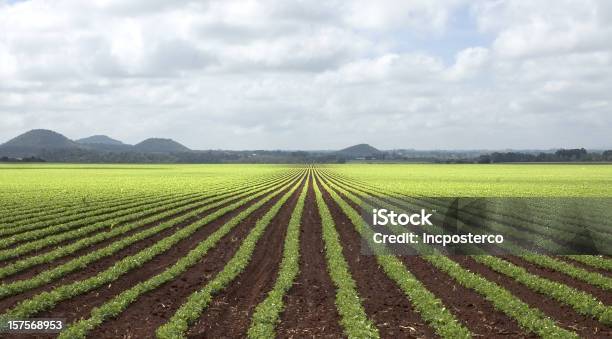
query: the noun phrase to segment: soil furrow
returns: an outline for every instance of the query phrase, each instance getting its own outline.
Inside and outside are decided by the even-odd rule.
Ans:
[[[108,286],[90,292],[62,302],[49,312],[49,314],[71,314],[79,316],[83,315],[81,308],[88,304],[76,302],[77,308],[61,307],[65,304],[70,305],[75,300],[84,299],[88,296],[93,296],[92,300],[87,302],[93,304],[100,304],[105,301],[101,296],[115,290],[122,291],[116,288],[120,281],[133,279],[137,282],[145,278],[140,275],[150,271],[161,271],[165,262],[173,262],[173,254],[182,249],[195,247],[200,238],[206,237],[226,221],[255,202],[250,202],[243,206],[202,227],[191,236],[183,240],[166,252],[137,269],[130,272]],[[142,240],[123,249],[113,255],[97,261],[89,265],[83,270],[71,273],[50,284],[4,299],[0,301],[0,309],[5,310],[20,301],[28,298],[41,292],[46,291],[58,286],[89,278],[110,267],[123,258],[134,254],[173,234],[182,228],[194,222],[197,218],[190,219],[174,226],[146,239]],[[230,204],[228,203],[208,211],[203,215],[208,215]],[[78,309],[78,315],[74,312]]]
[[[436,295],[463,324],[474,334],[488,338],[533,338],[538,337],[522,330],[514,319],[495,309],[494,305],[476,292],[459,284],[451,277],[436,268],[420,256],[412,255],[398,256],[413,275],[430,291]],[[354,208],[358,210],[361,208],[337,190],[336,192],[341,196]]]
[[[362,298],[362,302],[367,315],[377,327],[381,336],[386,338],[405,337],[436,337],[433,329],[428,326],[414,310],[408,298],[393,281],[388,278],[379,266],[374,256],[360,254],[362,242],[359,234],[350,221],[335,202],[327,191],[322,189],[323,197],[330,210],[343,247],[343,253],[349,265],[351,274],[356,282],[357,290]]]
[[[225,236],[219,242],[199,263],[192,267],[175,279],[141,296],[116,318],[107,321],[90,333],[90,337],[101,338],[115,338],[119,337],[140,338],[154,337],[156,329],[171,317],[189,295],[198,289],[224,267],[226,262],[231,258],[256,221],[263,216],[280,197],[282,193],[273,198],[255,211],[235,227]],[[241,211],[256,203],[253,201],[237,210],[206,226],[209,230],[205,236],[192,237],[185,240],[192,245],[170,255],[171,259],[159,258],[167,264],[153,264],[155,271],[147,272],[136,281],[132,278],[121,282],[122,286],[112,293],[102,299],[105,301],[124,290],[161,272],[187,253],[208,236]],[[152,310],[145,317],[142,312],[143,309]]]
[[[304,184],[305,179],[272,220],[265,230],[254,251],[249,263],[243,272],[221,292],[213,298],[211,303],[196,322],[191,326],[188,332],[188,337],[207,338],[230,338],[245,337],[250,323],[251,316],[255,308],[266,296],[273,286],[279,271],[279,266],[282,259],[283,247],[288,224],[292,213]]]
[[[339,338],[344,336],[342,329],[339,324],[340,318],[335,305],[335,288],[326,268],[325,250],[322,235],[322,222],[316,206],[313,183],[311,178],[303,212],[300,231],[300,272],[296,280],[285,298],[285,309],[281,316],[276,335],[280,338],[306,337],[313,338]]]
[[[83,223],[57,233],[51,233],[43,236],[28,240],[21,240],[3,248],[4,249],[12,249],[34,240],[44,239],[46,237],[57,235],[65,233],[76,230],[83,227],[90,226],[92,223]],[[112,220],[114,218],[107,216],[115,213],[122,212],[128,209],[144,207],[152,203],[150,202],[144,201],[137,205],[132,206],[125,208],[118,206],[116,210],[98,215],[94,215],[93,217],[104,217],[105,219],[94,222],[95,223],[103,222],[108,220]],[[50,229],[59,225],[64,225],[61,223],[57,225],[52,225],[37,229],[22,232],[2,237],[4,238],[8,238],[30,232],[39,231]],[[97,232],[96,231],[92,231],[86,235],[90,235]],[[76,220],[66,222],[67,223],[75,222],[79,220]],[[126,214],[119,217],[125,217],[130,214]]]
[[[557,321],[558,325],[571,331],[577,332],[582,338],[610,338],[612,335],[612,328],[604,325],[589,317],[578,314],[569,306],[560,303],[546,296],[533,291],[521,284],[506,276],[496,272],[484,265],[478,263],[468,256],[457,256],[450,258],[457,262],[463,267],[486,278],[488,280],[494,282],[510,291],[514,295],[532,307],[539,309],[553,319]]]
[[[594,272],[602,274],[603,276],[610,277],[612,278],[612,271],[611,271],[601,268],[594,267],[572,259],[572,258],[561,256],[556,256],[553,258],[564,261],[573,265],[591,272]]]
[[[3,267],[22,259],[46,253],[56,249],[60,247],[65,246],[85,238],[93,236],[102,232],[106,232],[106,229],[102,229],[100,230],[94,231],[78,237],[70,239],[65,240],[51,246],[48,246],[32,252],[26,253],[15,258],[11,258],[0,262],[0,267]],[[164,209],[164,210],[147,214],[116,225],[113,227],[120,227],[130,223],[162,213],[166,212],[169,209]],[[13,248],[23,245],[28,242],[21,242],[8,247]],[[47,237],[59,235],[66,232],[60,232],[60,233],[48,235]],[[188,202],[182,205],[174,208],[179,208],[191,204]],[[188,210],[190,211],[195,210],[197,207],[192,208]],[[69,231],[77,230],[79,228],[76,228]],[[35,239],[34,242],[41,239]],[[166,218],[166,220],[171,218],[172,217]],[[204,201],[204,198],[200,199]],[[83,226],[89,226],[88,224]]]
[[[516,265],[524,268],[530,273],[537,275],[550,280],[558,282],[579,290],[589,293],[607,305],[612,305],[612,293],[604,290],[594,285],[588,283],[568,276],[564,274],[551,269],[541,267],[521,259],[515,256],[503,256],[504,259]]]
[[[205,203],[163,218],[155,222],[144,225],[137,228],[87,247],[74,252],[66,256],[57,259],[49,263],[38,265],[8,277],[2,279],[3,283],[27,279],[41,272],[61,265],[69,261],[107,246],[112,243],[163,223],[175,218],[182,216],[205,206]],[[181,224],[189,224],[209,214],[222,207],[218,207],[210,211],[203,212]],[[168,229],[153,236],[158,238],[162,233],[167,234]],[[240,199],[236,198],[223,205],[226,206]],[[162,212],[152,214],[142,218],[150,217],[155,214],[164,213]],[[221,199],[216,199],[209,203],[214,203]],[[48,251],[34,253],[38,255]],[[29,256],[24,256],[19,258],[21,259]],[[76,240],[72,240],[68,242],[73,242]],[[135,246],[137,243],[129,246]],[[60,245],[53,248],[60,247]]]

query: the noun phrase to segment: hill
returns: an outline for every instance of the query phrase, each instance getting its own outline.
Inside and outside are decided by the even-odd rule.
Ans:
[[[338,154],[349,157],[368,157],[380,155],[382,152],[368,144],[359,144],[352,146],[348,147],[337,152]]]
[[[184,152],[188,152],[192,150],[183,145],[171,139],[153,138],[149,138],[135,145],[134,146],[134,150],[138,152],[149,153],[165,153]]]
[[[50,130],[40,129],[35,129],[20,135],[8,141],[0,146],[0,155],[22,157],[35,156],[46,150],[63,150],[78,149],[80,145],[61,134]]]
[[[6,147],[22,147],[45,148],[49,149],[66,148],[76,148],[79,146],[74,142],[63,135],[50,130],[40,129],[33,129],[8,141],[1,146]]]
[[[96,135],[92,136],[76,140],[77,143],[84,144],[94,144],[115,145],[124,145],[124,143],[118,140],[109,137],[105,135]]]
[[[93,150],[108,152],[127,152],[134,150],[132,145],[125,144],[119,140],[113,139],[105,135],[95,135],[93,136],[77,140],[75,141],[85,148]]]

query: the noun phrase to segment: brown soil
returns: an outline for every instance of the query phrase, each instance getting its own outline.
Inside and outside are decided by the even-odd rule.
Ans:
[[[610,338],[612,335],[612,329],[604,325],[589,317],[577,314],[571,307],[560,303],[546,296],[533,291],[521,284],[507,277],[492,270],[484,265],[478,263],[468,256],[458,256],[452,258],[465,268],[484,277],[488,280],[494,282],[508,290],[514,295],[532,307],[539,309],[554,320],[556,320],[558,325],[571,331],[574,331],[584,338]]]
[[[430,291],[435,294],[464,325],[475,335],[487,338],[530,338],[538,336],[527,333],[520,328],[517,322],[503,313],[495,309],[494,305],[476,292],[460,285],[452,278],[445,273],[439,270],[419,256],[413,255],[407,255],[400,258],[410,272]],[[337,191],[355,210],[361,208]]]
[[[388,278],[378,264],[374,256],[364,255],[360,253],[362,243],[359,235],[351,222],[333,200],[329,193],[321,187],[325,201],[330,210],[343,246],[343,254],[349,265],[351,274],[356,282],[358,292],[362,299],[362,303],[368,316],[374,323],[378,329],[381,336],[387,338],[403,337],[407,338],[436,337],[433,331],[414,310],[408,298],[393,281]]]
[[[576,289],[581,290],[590,294],[607,305],[612,305],[612,293],[593,285],[570,277],[564,274],[551,269],[541,267],[523,260],[518,257],[512,256],[505,256],[502,258],[508,261],[527,270],[528,272],[550,280],[558,282]]]
[[[168,263],[174,263],[176,259],[197,245],[199,241],[213,232],[225,222],[251,204],[247,204],[224,215],[218,219],[202,227],[188,238],[181,241],[165,253],[155,258],[141,267],[126,274],[113,283],[60,303],[52,311],[45,312],[53,315],[60,314],[65,318],[70,319],[81,317],[92,308],[101,304],[106,300],[105,296],[111,296],[118,293],[132,285],[162,271]],[[127,256],[132,255],[150,246],[195,221],[189,220],[141,241],[121,250],[110,257],[106,257],[89,265],[83,270],[72,273],[52,283],[0,301],[0,309],[4,310],[18,302],[41,292],[46,291],[58,286],[89,278],[110,267],[117,261]],[[223,207],[219,207],[206,213],[207,215]]]
[[[115,212],[99,212],[99,208],[107,208],[110,204],[114,204],[120,211],[122,206],[134,203],[138,203],[138,199],[142,197],[117,197],[113,199],[107,199],[104,201],[100,201],[90,206],[89,204],[79,203],[71,207],[64,207],[60,210],[54,211],[47,209],[46,214],[39,216],[35,222],[49,222],[58,218],[57,214],[73,211],[76,209],[85,209],[89,208],[89,210],[82,211],[75,214],[75,213],[68,215],[58,216],[61,218],[67,218],[75,216],[79,214],[84,214],[98,212],[97,214],[92,214],[92,216],[97,215],[101,215]],[[12,224],[10,227],[15,227],[12,223],[19,222],[23,222],[27,220],[31,221],[32,216],[26,216],[18,220],[13,220],[6,225]],[[142,200],[139,205],[146,204],[149,198],[153,199],[158,197],[151,195],[144,196],[145,200]],[[187,198],[197,196],[193,192],[181,195]],[[41,212],[44,207],[40,207],[32,208],[32,211]],[[4,235],[0,237],[3,238],[10,237],[10,235]],[[170,194],[165,196],[170,198]],[[25,215],[23,212],[21,215]]]
[[[570,258],[561,256],[555,256],[556,259],[560,260],[565,261],[573,265],[581,268],[591,272],[596,272],[601,274],[607,277],[611,277],[612,279],[612,271],[607,270],[605,269],[593,267],[574,260]]]
[[[84,253],[89,253],[93,250],[103,247],[121,238],[127,237],[133,234],[141,231],[147,228],[152,227],[179,216],[186,214],[204,206],[205,205],[201,204],[164,218],[156,222],[147,224],[112,238],[107,239],[101,242],[75,252],[68,256],[57,259],[51,263],[44,264],[44,267],[36,268],[38,265],[18,273],[13,277],[6,277],[0,280],[2,283],[22,279],[20,275],[30,276],[27,271],[32,270],[31,276],[37,274],[52,267],[57,266],[69,260],[80,256]],[[106,232],[106,230],[99,232],[97,231],[80,237],[64,241],[50,247],[43,248],[33,252],[22,255],[18,257],[0,261],[0,268],[20,260],[46,253],[66,245],[87,237],[93,236],[100,233]],[[220,197],[221,193],[214,194],[209,196],[201,196],[200,201],[211,199],[208,203],[214,203],[220,200],[238,195],[239,193],[233,192],[224,197]],[[147,214],[138,218],[117,224],[116,227],[119,227],[135,221],[150,217],[170,210],[169,208],[156,212]],[[172,208],[180,208],[190,204],[197,203],[197,199]]]
[[[124,211],[126,208],[122,206],[118,206],[113,211],[93,214],[86,217],[102,217],[102,216]],[[58,225],[51,225],[47,226],[14,234],[0,237],[1,238],[8,238],[24,233],[46,229],[49,229]],[[14,243],[2,249],[11,249],[32,241],[33,240],[22,240]],[[54,235],[63,233],[75,230],[81,227],[87,226],[90,224],[84,223],[74,225],[68,230],[53,234]],[[129,207],[126,209],[134,208],[145,206],[151,204],[150,202],[145,201]],[[78,219],[67,222],[67,223],[78,222]],[[93,233],[96,231],[92,231],[88,235]],[[107,218],[103,220],[108,220]]]
[[[215,296],[200,318],[189,328],[188,337],[207,338],[230,338],[245,337],[250,323],[251,316],[255,308],[266,296],[273,286],[277,277],[282,256],[287,227],[292,213],[296,205],[300,193],[305,181],[303,181],[300,186],[285,203],[286,208],[282,208],[266,228],[254,251],[250,261],[244,271],[221,292]]]
[[[476,292],[460,285],[452,278],[445,273],[438,270],[419,256],[403,256],[402,260],[406,266],[428,290],[435,294],[461,322],[474,334],[487,338],[536,338],[536,335],[530,334],[521,329],[516,321],[496,309],[492,303]]]
[[[87,237],[90,237],[100,233],[106,232],[108,230],[104,229],[102,230],[94,231],[76,238],[66,240],[54,245],[45,247],[22,255],[16,258],[11,258],[0,262],[0,267],[4,267],[17,261],[31,257],[40,255],[75,242]],[[153,216],[154,215],[162,213],[170,209],[163,209],[165,210],[147,214],[138,218],[117,224],[115,227],[119,227],[130,223],[136,221]],[[137,229],[124,234],[132,234],[151,225],[155,225],[159,223],[152,223],[154,224],[144,225]],[[46,266],[38,270],[39,271],[45,270],[57,262],[57,260],[52,263],[44,265]],[[183,212],[171,217],[164,218],[164,220],[168,220],[176,216],[184,214]],[[13,281],[7,277],[1,280],[2,282]],[[201,206],[191,208],[187,211],[185,213],[196,209]],[[10,247],[20,246],[24,244],[20,243]],[[181,207],[190,204],[190,203],[186,203],[178,207]],[[85,253],[89,252],[89,248],[85,249]],[[116,239],[124,235],[121,235],[112,239]],[[197,202],[196,201],[192,201],[191,203]],[[53,235],[61,234],[62,232]]]
[[[97,338],[115,338],[119,337],[140,338],[155,337],[155,330],[169,319],[176,311],[190,294],[201,288],[220,271],[235,253],[244,239],[255,224],[287,190],[281,193],[259,208],[237,225],[224,237],[209,252],[202,260],[175,279],[141,296],[116,318],[107,321],[90,333],[90,336]],[[162,267],[164,269],[172,264],[192,248],[171,255],[172,260]],[[227,217],[223,221],[215,222],[214,231],[232,217]],[[196,239],[190,238],[193,247],[207,236]],[[142,309],[155,310],[143,316]],[[141,281],[162,271],[147,274]],[[118,288],[117,294],[124,289],[129,287]],[[233,216],[239,213],[232,213]]]
[[[155,222],[144,225],[137,228],[87,247],[74,252],[66,256],[57,259],[50,263],[38,265],[32,267],[17,273],[11,276],[6,277],[1,280],[4,283],[27,279],[51,268],[59,266],[69,261],[107,246],[121,239],[126,238],[134,234],[159,225],[172,219],[182,216],[205,206],[207,204],[198,204],[197,206],[184,210],[170,216],[165,217]],[[186,220],[185,224],[189,224],[211,213],[211,211],[206,211]],[[40,251],[33,254],[20,257],[19,259],[26,258],[30,256],[37,255],[53,250],[62,245],[58,245],[44,251]],[[236,198],[227,202],[224,206],[235,202],[240,199]],[[223,199],[214,199],[207,203],[214,203]],[[165,211],[149,214],[143,218],[164,212]],[[159,237],[161,233],[167,234],[167,230],[153,236]],[[75,240],[70,240],[65,242],[70,243],[75,242]],[[235,195],[222,198],[224,199],[235,196]],[[212,211],[222,208],[220,207]],[[123,225],[130,222],[120,224]]]
[[[335,287],[327,271],[321,221],[312,186],[307,193],[300,233],[300,272],[285,298],[285,307],[277,328],[277,337],[284,338],[344,337],[335,303]],[[276,280],[282,256],[287,225],[300,193],[299,187],[267,227],[244,272],[219,293],[188,333],[192,338],[245,337],[255,307],[266,297]],[[155,336],[155,330],[169,319],[191,294],[201,288],[224,268],[255,224],[287,190],[283,191],[245,219],[233,229],[195,265],[173,280],[141,296],[116,318],[108,320],[88,334],[92,338],[147,338]],[[409,299],[383,271],[374,257],[361,254],[362,240],[352,224],[328,193],[320,186],[335,223],[343,246],[343,252],[367,315],[374,323],[383,338],[431,338],[437,336],[413,308]],[[466,288],[419,256],[399,257],[408,270],[450,310],[476,337],[495,338],[530,338],[535,336],[524,332],[513,319],[496,310],[490,302],[474,291]],[[251,202],[202,227],[187,239],[181,241],[169,250],[107,285],[59,303],[53,309],[40,313],[35,317],[65,318],[68,323],[89,315],[91,310],[138,283],[160,273],[173,264],[234,216],[255,202]],[[554,319],[560,326],[587,338],[612,338],[612,329],[587,316],[580,315],[570,307],[558,302],[480,264],[468,256],[449,256],[463,267],[506,289],[518,298]],[[109,257],[99,260],[52,283],[0,301],[0,311],[6,310],[20,301],[58,286],[89,278],[113,265],[116,261],[138,252],[222,207],[219,207],[134,244]],[[531,264],[517,257],[506,256],[502,258],[524,268],[531,273],[588,292],[607,305],[612,304],[612,296],[609,292],[551,270]],[[30,268],[7,278],[3,282],[27,279],[44,270],[54,267],[159,223],[155,222],[55,260],[53,263]],[[555,257],[591,271],[610,277],[612,272],[589,267],[564,257]],[[340,193],[345,201],[355,208],[360,208]],[[36,254],[52,250],[47,247]],[[362,189],[347,181],[352,188]],[[48,335],[27,337],[56,337]],[[179,212],[175,217],[188,212]]]
[[[280,318],[280,322],[277,328],[277,337],[282,338],[339,338],[344,336],[339,323],[340,318],[335,305],[335,288],[326,268],[327,264],[325,258],[321,219],[316,205],[313,186],[311,181],[305,202],[301,223],[300,238],[300,272],[285,299],[285,308]]]

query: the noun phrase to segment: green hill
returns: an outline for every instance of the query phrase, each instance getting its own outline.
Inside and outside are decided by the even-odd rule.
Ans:
[[[124,143],[118,140],[109,137],[105,135],[95,135],[89,137],[76,140],[77,143],[82,144],[94,144],[115,145],[125,145]]]
[[[368,144],[359,144],[351,146],[336,152],[339,154],[344,156],[356,158],[357,157],[368,157],[380,155],[382,152]]]
[[[0,146],[0,155],[7,156],[24,157],[35,156],[46,150],[63,150],[78,149],[79,145],[61,134],[50,130],[40,129],[35,129],[20,135],[8,141]]]
[[[153,138],[149,138],[135,145],[134,146],[134,150],[138,152],[149,153],[163,153],[184,152],[188,152],[192,150],[183,145],[171,139]]]

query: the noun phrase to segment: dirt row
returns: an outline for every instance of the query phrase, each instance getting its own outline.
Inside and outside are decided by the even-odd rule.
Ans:
[[[21,240],[23,241],[18,241],[4,248],[6,249],[11,249],[22,245],[31,241],[32,240]],[[28,231],[24,231],[19,233],[0,237],[3,238],[9,238],[19,234],[34,231],[38,231],[38,230],[51,228],[58,225],[52,225],[40,229],[36,229]],[[110,214],[122,211],[124,208],[120,206],[116,206],[118,207],[111,212],[107,212],[100,214],[94,216],[101,216]],[[141,201],[143,202],[137,204],[128,208],[134,208],[146,206],[152,203],[149,201]],[[80,227],[89,226],[89,224],[82,224],[84,225],[79,225]],[[90,233],[86,236],[97,233],[96,231]],[[189,198],[185,198],[185,200],[192,198],[196,198],[193,196]],[[2,261],[2,265],[9,261]],[[68,231],[71,231],[79,228],[73,228]],[[127,222],[138,220],[137,219],[133,219]],[[63,242],[58,245],[65,244],[67,242]],[[66,241],[70,242],[71,240]],[[150,214],[152,215],[156,213]],[[57,247],[57,245],[54,246]]]
[[[218,271],[233,254],[250,229],[280,197],[288,189],[285,189],[250,215],[224,237],[207,256],[210,260],[203,261],[176,279],[147,294],[129,307],[116,319],[104,324],[90,335],[94,337],[152,337],[157,327],[168,320],[188,295],[200,288]],[[90,313],[91,309],[102,304],[107,300],[138,283],[148,279],[160,273],[194,248],[211,234],[232,218],[256,202],[252,201],[208,224],[174,246],[170,250],[123,276],[111,285],[74,298],[60,304],[51,311],[49,315],[59,315],[71,321]]]
[[[445,273],[438,270],[428,262],[418,256],[402,256],[401,259],[409,271],[443,302],[459,320],[469,328],[472,333],[489,338],[506,337],[533,337],[521,330],[515,321],[504,314],[496,310],[492,304],[477,293],[458,284]],[[361,208],[349,200],[338,191],[335,191],[348,203],[357,210]],[[350,222],[347,217],[337,217],[345,222]],[[356,238],[356,246],[361,246],[360,239]],[[374,261],[374,256],[362,256],[361,258],[370,258]],[[425,333],[428,338],[434,334]],[[354,236],[358,237],[356,231]]]
[[[289,221],[298,199],[300,193],[306,181],[305,180],[285,203],[266,228],[256,247],[246,268],[225,289],[215,296],[198,321],[192,324],[188,333],[188,337],[209,338],[232,337],[245,337],[250,323],[251,316],[255,308],[266,296],[267,292],[272,289],[278,273],[283,251],[283,247]]]
[[[31,297],[44,291],[48,291],[55,287],[76,281],[86,279],[110,267],[117,261],[127,256],[132,255],[149,246],[173,234],[182,228],[232,203],[231,201],[223,205],[205,212],[196,217],[190,218],[150,237],[139,241],[117,252],[111,256],[106,257],[91,263],[86,267],[70,273],[59,279],[49,284],[12,296],[0,300],[0,310],[3,311],[13,306],[20,301]],[[13,276],[7,277],[5,281],[12,281],[28,279],[34,276],[44,270],[58,266],[70,260],[77,258],[81,255],[101,248],[105,245],[100,243],[61,258],[51,263],[30,268]],[[153,227],[160,223],[156,222],[138,229],[143,231],[145,227]],[[204,228],[208,230],[213,229],[206,226]],[[230,213],[239,213],[234,211]],[[204,231],[201,228],[199,232]]]
[[[605,276],[612,278],[612,271],[606,270],[607,269],[593,267],[572,259],[568,257],[558,256],[554,257],[559,260],[561,260],[571,264],[577,267],[587,270],[587,271],[599,273]]]
[[[236,202],[241,199],[237,196],[241,193],[234,193],[220,198],[218,193],[210,197],[204,198],[202,200],[213,199],[205,203],[199,204],[196,206],[169,216],[163,218],[155,222],[149,223],[124,233],[79,250],[57,259],[52,262],[34,266],[10,276],[4,278],[0,280],[2,283],[6,283],[18,280],[28,279],[41,272],[65,263],[71,260],[92,252],[108,245],[121,239],[126,238],[134,234],[159,225],[163,223],[182,216],[203,207],[207,204],[212,204],[229,198],[231,199],[221,206],[203,212],[186,220],[179,225],[174,226],[159,233],[153,236],[157,239],[164,237],[173,233],[181,227],[192,223],[214,212],[219,209]],[[43,254],[64,245],[60,244],[50,248],[25,255],[11,261],[11,262],[27,258],[31,256]],[[79,238],[66,241],[65,243],[71,243],[83,238]],[[153,213],[144,217],[145,218],[157,214],[165,212],[161,212]],[[120,226],[130,223],[126,222],[118,225]],[[87,235],[91,236],[96,233]],[[139,242],[145,241],[141,239]]]
[[[4,283],[27,278],[51,267],[57,266],[79,256],[105,246],[122,238],[128,237],[143,230],[156,226],[162,223],[189,213],[206,205],[204,204],[198,204],[198,205],[171,215],[152,223],[149,223],[126,232],[75,252],[70,255],[59,258],[51,263],[47,263],[43,265],[38,265],[11,276],[0,279],[0,282]],[[0,267],[4,267],[17,261],[31,257],[40,255],[75,242],[87,237],[95,236],[97,234],[107,232],[107,229],[100,231],[96,231],[80,237],[63,241],[55,245],[43,248],[33,252],[22,255],[18,257],[0,261]],[[237,196],[241,192],[233,192],[221,198],[222,193],[213,194],[209,196],[201,196],[200,202],[210,199],[206,204],[214,203],[220,200]],[[147,214],[138,218],[117,224],[115,227],[120,227],[136,221],[169,211],[171,208],[170,208]],[[191,201],[172,208],[181,208],[190,204],[196,203],[199,201]],[[209,212],[209,210],[191,219],[194,220],[199,218]],[[30,269],[33,273],[26,273]]]
[[[175,279],[140,297],[115,319],[106,322],[93,331],[90,335],[97,338],[112,338],[123,337],[146,338],[154,337],[155,330],[169,319],[183,303],[190,294],[201,288],[219,272],[235,253],[244,239],[255,224],[287,190],[286,189],[252,213],[227,234],[202,260]],[[201,237],[188,239],[192,247],[172,253],[169,258],[163,258],[165,268],[176,261],[209,235]],[[229,217],[217,223],[220,226],[232,217]],[[149,274],[144,279],[148,278]]]
[[[128,237],[134,234],[159,225],[163,223],[182,216],[206,205],[202,204],[163,218],[155,222],[146,224],[142,226],[111,238],[106,239],[102,241],[87,247],[81,249],[48,263],[37,265],[2,279],[2,283],[9,283],[15,281],[28,279],[44,271],[61,265],[69,261],[97,250],[105,247],[117,241]],[[198,215],[188,219],[180,224],[158,233],[153,236],[159,239],[173,233],[183,225],[187,225],[220,208],[220,207],[198,214]],[[20,257],[15,261],[42,254],[63,246],[64,245],[60,244],[42,251],[39,251],[26,255]],[[65,241],[66,244],[75,242],[83,238],[79,238]],[[229,204],[239,199],[235,199],[225,205]],[[97,233],[93,233],[86,236],[92,236]],[[129,222],[119,225],[120,226],[129,223]]]
[[[489,328],[501,335],[524,336],[530,336],[519,329],[514,320],[494,310],[492,304],[474,292],[456,285],[452,279],[444,273],[437,270],[418,256],[406,256],[401,258],[409,269],[429,290],[433,292],[447,305],[452,306],[453,313],[464,322],[473,333],[479,334],[483,330]],[[583,337],[609,337],[612,333],[610,327],[604,325],[589,317],[578,314],[575,310],[544,295],[530,290],[525,286],[476,262],[468,256],[452,256],[451,258],[465,268],[486,278],[507,289],[524,302],[535,308],[541,309],[547,315],[558,322],[561,327],[574,331]],[[503,257],[515,264],[525,268],[530,272],[551,280],[560,282],[592,294],[609,306],[611,295],[597,287],[575,280],[555,271],[540,268],[517,257]],[[428,282],[432,280],[437,280],[439,284],[450,285],[441,289]],[[448,298],[448,293],[450,297],[459,296],[459,300],[454,301]],[[471,322],[466,313],[475,313]],[[478,329],[479,323],[485,327]],[[494,335],[490,332],[487,337]],[[478,320],[478,313],[482,319]]]
[[[65,301],[61,302],[52,309],[37,315],[37,317],[56,317],[65,318],[69,323],[88,314],[95,307],[100,305],[113,296],[134,285],[159,273],[196,246],[201,241],[237,214],[256,202],[252,201],[241,207],[226,214],[214,221],[202,227],[188,238],[181,241],[165,253],[157,257],[138,268],[129,272],[110,284]],[[146,239],[118,252],[111,256],[98,261],[90,265],[85,269],[68,275],[53,283],[22,294],[5,299],[0,302],[0,306],[3,310],[19,301],[44,291],[49,290],[57,286],[88,278],[111,266],[117,261],[127,256],[132,255],[186,226],[190,223],[186,222]],[[239,242],[240,231],[250,223],[245,221],[224,238],[230,239],[230,243]],[[250,220],[257,220],[280,196],[276,196],[272,201],[267,202],[264,206],[251,215]],[[221,242],[218,247],[226,248]],[[210,210],[206,215],[215,212]],[[150,313],[149,309],[144,313]]]
[[[280,265],[288,222],[297,202],[301,187],[296,190],[267,227],[244,271],[214,298],[202,315],[189,329],[188,336],[196,338],[224,338],[245,337],[254,309],[273,287]],[[294,284],[285,297],[285,308],[277,328],[277,336],[281,338],[310,337],[323,337],[336,338],[344,336],[335,304],[335,288],[327,270],[321,223],[312,186],[312,178],[308,178],[311,184],[306,197],[300,232],[300,272]],[[93,338],[145,338],[154,337],[156,329],[168,320],[184,302],[189,295],[202,287],[223,269],[255,224],[287,190],[285,190],[245,219],[224,237],[202,260],[175,279],[140,297],[115,319],[108,320],[88,335]],[[433,330],[418,314],[408,298],[384,272],[377,262],[375,257],[361,254],[362,241],[350,220],[328,192],[320,186],[326,204],[330,210],[343,246],[343,254],[348,264],[367,315],[385,338],[431,338],[436,336]],[[531,338],[535,336],[522,330],[514,320],[496,309],[493,304],[477,293],[458,284],[450,277],[419,256],[404,256],[400,258],[408,270],[445,304],[458,320],[476,336],[490,338]],[[88,315],[92,309],[141,281],[160,273],[174,263],[234,216],[255,202],[251,202],[203,227],[189,238],[180,242],[170,250],[108,285],[59,303],[55,308],[36,316],[65,318],[69,323]],[[611,329],[590,318],[578,314],[572,309],[524,286],[476,262],[470,256],[450,256],[461,266],[507,289],[530,306],[540,309],[563,327],[576,332],[582,337],[595,338],[612,336]],[[135,244],[78,272],[71,274],[56,282],[29,292],[0,301],[0,309],[4,309],[25,298],[60,285],[88,278],[109,267],[118,260],[141,250],[194,221],[190,221]],[[612,300],[610,294],[595,287],[575,280],[556,272],[540,268],[516,257],[503,257],[532,273],[589,292],[608,305]],[[340,192],[335,191],[354,208],[360,208]]]
[[[281,316],[276,335],[280,338],[339,338],[343,336],[343,331],[339,324],[340,318],[335,305],[335,288],[326,268],[325,250],[322,234],[322,223],[316,204],[312,178],[311,177],[301,222],[300,237],[300,259],[299,263],[300,271],[297,278],[285,299],[285,308]]]

